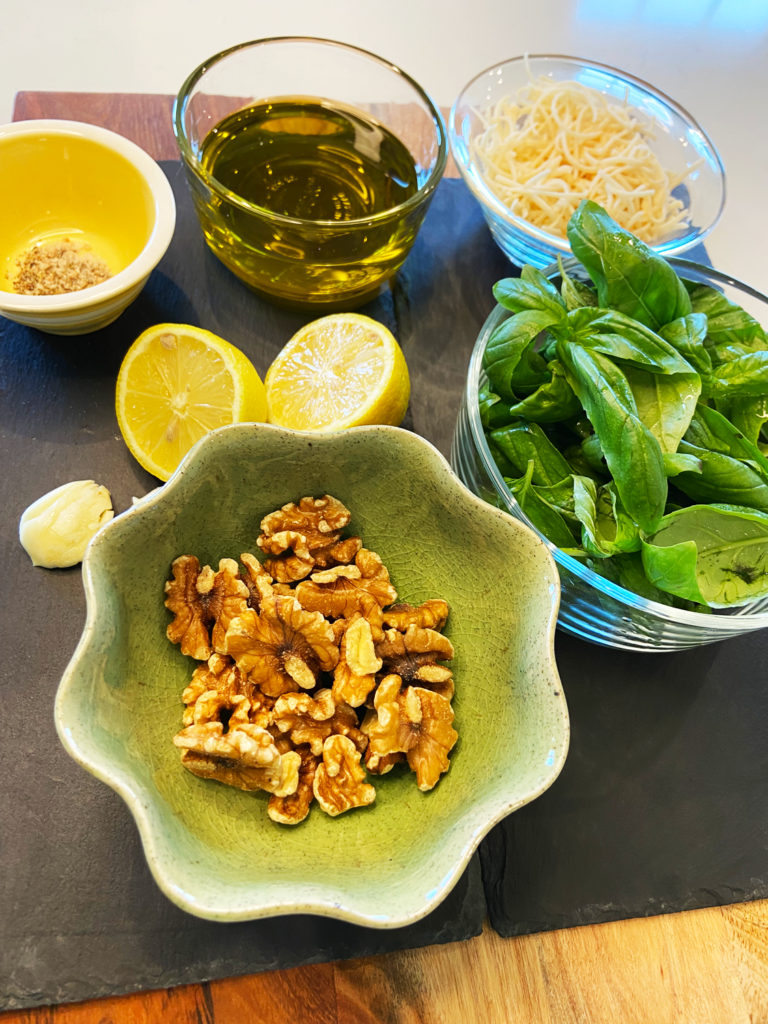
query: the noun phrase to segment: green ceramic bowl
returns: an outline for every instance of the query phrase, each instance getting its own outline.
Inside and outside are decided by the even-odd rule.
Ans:
[[[458,481],[441,455],[418,435],[392,427],[363,427],[332,434],[296,433],[261,424],[242,424],[215,430],[198,443],[166,485],[106,526],[92,541],[82,566],[89,610],[84,634],[61,683],[56,702],[56,725],[70,756],[124,797],[136,820],[151,870],[163,892],[183,909],[209,919],[233,921],[290,913],[315,913],[383,929],[412,923],[436,907],[456,883],[478,843],[494,824],[547,789],[560,772],[568,748],[568,717],[552,649],[559,598],[559,578],[548,548],[526,526],[475,497]],[[435,596],[448,599],[452,610],[446,631],[455,646],[455,722],[460,738],[451,756],[452,766],[433,791],[423,795],[401,766],[375,781],[376,803],[332,820],[314,806],[307,821],[297,826],[276,826],[266,815],[267,794],[251,794],[198,778],[183,768],[171,739],[181,726],[181,694],[195,664],[166,640],[167,611],[163,606],[163,586],[176,555],[193,552],[205,564],[255,548],[262,516],[289,501],[329,492],[352,509],[352,528],[383,558],[401,600],[417,603]]]

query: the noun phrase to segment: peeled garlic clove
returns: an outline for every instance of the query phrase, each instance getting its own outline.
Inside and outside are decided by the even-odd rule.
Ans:
[[[101,526],[114,517],[110,492],[92,480],[81,480],[62,485],[44,495],[28,507],[20,519],[19,532],[20,541],[35,566],[50,568],[62,568],[74,565],[82,561],[87,545]]]

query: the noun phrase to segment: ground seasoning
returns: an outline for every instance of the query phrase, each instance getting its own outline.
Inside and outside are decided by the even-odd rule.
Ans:
[[[93,253],[88,245],[78,246],[69,239],[65,239],[33,247],[24,257],[17,260],[19,270],[12,283],[15,292],[30,295],[50,295],[74,292],[101,283],[112,276],[106,263]]]

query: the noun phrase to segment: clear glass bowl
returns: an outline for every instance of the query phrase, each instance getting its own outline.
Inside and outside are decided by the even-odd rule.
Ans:
[[[279,305],[327,312],[350,309],[374,297],[398,269],[409,253],[447,161],[446,129],[439,111],[420,86],[396,66],[368,52],[337,42],[312,38],[288,37],[252,41],[219,53],[197,68],[182,86],[174,108],[174,127],[197,213],[208,244],[218,258],[249,285]],[[226,117],[269,100],[305,100],[310,98],[337,108],[352,108],[393,133],[408,148],[415,164],[417,191],[401,204],[360,219],[312,220],[286,216],[258,206],[230,190],[207,171],[200,156],[208,134]],[[364,139],[369,148],[377,141]]]
[[[486,443],[479,412],[478,393],[488,380],[481,364],[488,339],[495,328],[513,314],[498,305],[485,322],[472,353],[466,387],[454,434],[451,455],[452,468],[471,491],[525,523],[547,543],[558,565],[562,587],[562,594],[558,624],[565,631],[600,645],[638,651],[670,651],[711,643],[768,626],[768,597],[731,611],[717,610],[710,614],[681,610],[642,598],[605,579],[549,542],[528,519],[507,487]],[[763,324],[768,324],[768,297],[743,283],[707,267],[683,259],[671,259],[670,263],[681,277],[717,288],[732,301],[741,305]],[[565,269],[585,280],[580,264],[572,258],[564,261]],[[559,270],[555,264],[544,271],[549,278],[559,278]]]
[[[517,58],[493,66],[479,74],[463,89],[451,110],[448,129],[451,151],[462,177],[480,204],[494,239],[507,256],[518,266],[528,263],[542,270],[558,256],[571,254],[567,240],[537,228],[510,212],[485,184],[481,169],[472,157],[471,141],[484,128],[478,111],[491,106],[506,96],[511,97],[532,79],[547,76],[554,81],[575,80],[629,105],[639,113],[641,120],[655,122],[656,138],[650,144],[665,170],[680,174],[696,160],[703,157],[703,164],[673,191],[675,196],[682,199],[690,211],[690,220],[674,235],[652,247],[666,256],[678,255],[705,239],[718,222],[725,200],[725,172],[719,156],[712,143],[691,115],[667,96],[641,80],[609,66],[565,56],[537,55]]]

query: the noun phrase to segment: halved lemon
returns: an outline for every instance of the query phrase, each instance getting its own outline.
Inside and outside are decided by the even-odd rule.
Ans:
[[[253,365],[239,349],[208,331],[187,325],[160,324],[143,332],[126,353],[118,375],[116,394],[116,412],[122,435],[131,452],[144,469],[162,480],[167,480],[193,445],[210,430],[233,422],[266,421],[267,408],[264,385]]]
[[[331,315],[310,323],[296,334],[280,352],[268,370],[265,380],[270,423],[297,430],[332,431],[365,424],[400,425],[405,415],[410,397],[410,380],[404,356],[395,338],[383,325],[361,314],[347,313]]]

